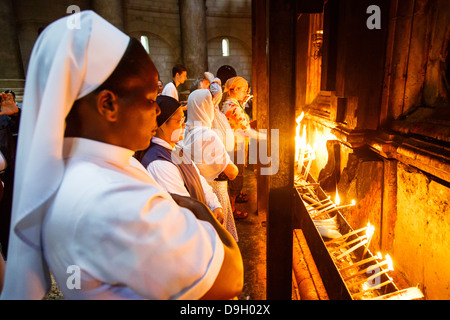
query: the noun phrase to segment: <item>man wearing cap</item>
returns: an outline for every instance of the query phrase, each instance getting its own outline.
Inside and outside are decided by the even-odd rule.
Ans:
[[[194,211],[179,206],[151,177],[142,165],[132,157],[135,151],[147,148],[157,128],[156,117],[161,111],[156,103],[158,72],[142,45],[136,39],[130,38],[92,11],[80,12],[80,29],[67,28],[67,17],[52,23],[40,35],[33,49],[28,70],[18,144],[12,218],[8,255],[2,299],[41,299],[50,288],[50,270],[66,299],[229,299],[240,293],[243,284],[242,259],[237,245],[209,210]],[[196,208],[186,199],[178,198],[178,202],[187,207]]]
[[[183,157],[183,153],[181,148],[176,143],[182,140],[185,126],[183,109],[180,103],[172,97],[164,96],[159,96],[156,100],[162,113],[157,117],[158,128],[149,148],[146,152],[141,162],[147,169],[156,182],[168,192],[194,198],[198,201],[205,203],[216,216],[219,221],[223,223],[223,210],[221,205],[211,187],[205,179],[200,173],[198,169],[189,157]]]

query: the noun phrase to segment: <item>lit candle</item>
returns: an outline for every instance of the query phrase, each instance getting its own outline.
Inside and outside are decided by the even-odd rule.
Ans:
[[[330,247],[330,251],[335,251],[351,245],[355,243],[356,242],[366,239],[367,240],[366,236],[362,236],[364,237],[358,237],[355,239],[349,242],[345,242],[345,243],[337,247],[331,248]]]
[[[357,293],[353,295],[352,294],[352,298],[355,298],[360,296],[368,292],[382,287],[392,282],[392,279],[390,279],[386,281],[377,285],[371,287],[367,289]]]
[[[384,265],[388,265],[389,270],[390,269],[393,269],[392,264],[392,260],[388,254],[386,256],[386,260],[383,261],[376,264],[370,266],[364,270],[363,269],[364,273],[366,273],[373,270],[378,267],[378,268]]]
[[[370,221],[368,224],[368,229],[367,227],[366,233],[368,240],[368,242],[365,248],[363,253],[362,258],[364,258],[364,257],[367,252],[371,241],[375,230],[375,228],[374,226],[370,224]]]
[[[363,283],[372,281],[372,280],[381,275],[394,270],[392,260],[388,254],[385,256],[386,260],[386,261],[381,263],[380,266],[381,264],[385,264],[385,262],[387,262],[388,268],[384,270],[379,271],[379,272],[367,278],[367,279],[351,285],[351,286],[355,286],[363,284]]]
[[[360,242],[360,243],[349,249],[337,257],[336,259],[339,260],[346,256],[360,247],[366,244],[367,243],[367,238]]]
[[[344,279],[346,281],[347,281],[357,276],[368,272],[373,270],[378,267],[380,267],[384,265],[389,264],[391,260],[386,259],[386,260],[379,263],[377,263],[374,265],[369,266],[369,267],[354,274]],[[380,253],[378,253],[378,255],[376,259],[381,259],[382,257]],[[367,260],[371,259],[369,258],[370,259],[365,259]],[[388,256],[389,255],[385,256],[388,257]]]
[[[382,258],[382,256],[380,252],[378,252],[376,256],[373,256],[369,258],[359,261],[351,265],[345,267],[339,270],[342,272],[355,267],[366,264],[367,263],[371,262],[375,260],[381,260]],[[345,280],[347,280],[346,278]]]
[[[296,151],[295,155],[296,159],[294,160],[298,161],[298,167],[301,171],[301,163],[299,160],[299,153],[302,147],[303,147],[301,144],[301,139],[300,132],[301,124],[300,124],[304,116],[304,112],[302,112],[300,116],[296,119],[297,124],[296,128],[296,132],[295,141]]]
[[[315,158],[315,154],[313,150],[312,150],[310,146],[308,146],[309,148],[308,162],[307,167],[306,166],[304,174],[304,178],[307,182],[307,180],[311,166],[312,162]]]
[[[297,173],[301,175],[302,169],[305,159],[304,160],[305,155],[306,143],[306,125],[304,125],[303,128],[303,135],[298,139],[300,152],[300,155],[298,159],[297,172]]]

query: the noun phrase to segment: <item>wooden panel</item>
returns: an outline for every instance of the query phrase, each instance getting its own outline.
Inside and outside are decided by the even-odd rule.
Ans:
[[[269,21],[269,129],[278,131],[279,139],[273,143],[278,145],[279,152],[272,151],[272,167],[278,156],[278,170],[269,177],[269,207],[267,229],[267,299],[278,299],[291,300],[292,272],[292,223],[294,154],[295,150],[294,140],[295,134],[295,86],[291,85],[295,82],[295,1],[291,0],[276,1],[270,0],[268,9]],[[271,133],[269,138],[274,139],[275,135]]]

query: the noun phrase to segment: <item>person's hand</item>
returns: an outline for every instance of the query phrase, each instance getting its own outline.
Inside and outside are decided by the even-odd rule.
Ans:
[[[222,225],[224,221],[223,210],[220,206],[219,208],[214,209],[213,212],[215,215],[218,221],[219,221]]]
[[[1,93],[0,115],[12,115],[18,112],[19,110],[17,106],[11,93],[5,94],[7,93]]]

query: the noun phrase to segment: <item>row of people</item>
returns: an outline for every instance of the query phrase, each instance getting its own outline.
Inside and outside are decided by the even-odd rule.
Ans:
[[[229,299],[238,295],[243,288],[243,262],[237,243],[208,207],[193,198],[168,194],[133,156],[136,151],[146,149],[157,131],[163,138],[168,125],[158,126],[157,117],[162,112],[156,101],[158,93],[158,73],[152,61],[138,40],[129,37],[92,11],[82,11],[79,22],[85,27],[78,29],[66,28],[68,17],[58,20],[47,27],[38,38],[29,63],[18,143],[10,239],[2,299],[41,299],[50,287],[50,269],[65,299]],[[212,107],[210,91],[200,91],[192,96],[188,107],[206,101]],[[183,124],[177,107],[170,125]],[[196,169],[192,166],[190,172],[195,176]],[[186,134],[186,141],[192,141]]]
[[[20,111],[18,104],[15,99],[15,91],[7,90],[0,94],[0,292],[2,291],[5,268],[5,261],[3,256],[7,257],[7,250],[8,242],[13,190],[14,170],[16,143],[16,139],[19,125]]]
[[[196,132],[196,135],[205,140],[210,140],[219,142],[214,147],[214,151],[220,155],[227,154],[227,159],[216,158],[206,163],[203,159],[196,163],[201,169],[202,175],[209,176],[209,182],[224,209],[225,227],[234,237],[238,241],[234,218],[246,218],[248,214],[236,210],[235,202],[237,197],[241,194],[244,180],[245,155],[246,146],[244,138],[239,139],[244,143],[234,144],[234,132],[241,132],[240,136],[244,137],[254,130],[250,128],[249,118],[243,107],[248,97],[248,83],[243,77],[233,77],[226,82],[225,89],[225,98],[222,102],[222,93],[221,80],[217,78],[211,73],[205,72],[203,77],[196,79],[191,86],[187,110],[188,120],[187,133],[190,137],[190,132],[195,129],[195,121],[202,123],[201,127],[205,128],[205,132]],[[174,180],[180,188],[180,192],[189,194],[184,187],[182,181],[179,177],[180,173],[183,169],[166,163],[167,170],[159,173],[153,168],[149,170],[167,191],[174,191]],[[213,95],[211,103],[206,99],[199,104],[196,90],[209,89],[209,95]],[[193,144],[185,139],[181,144],[181,149],[192,149]],[[176,68],[173,69],[174,80],[179,77],[186,79],[186,73],[185,68],[181,77]],[[219,132],[219,136],[204,137],[211,128]],[[156,148],[150,148],[146,158],[154,157],[157,152]],[[238,174],[230,176],[225,169],[232,166]],[[182,134],[175,134],[173,144],[183,139]],[[195,146],[210,153],[211,146]],[[214,170],[214,161],[225,165]],[[231,133],[232,143],[227,143],[227,136]],[[165,151],[170,153],[173,149],[166,145]],[[220,111],[219,106],[223,102],[224,113]],[[176,107],[176,96],[172,95],[173,103]],[[229,156],[228,153],[232,154],[235,166]],[[183,131],[183,127],[173,129]],[[147,160],[143,165],[148,166]],[[178,82],[174,81],[171,87]],[[159,105],[164,113],[163,106]],[[171,174],[171,168],[174,176],[170,176]],[[238,157],[243,153],[244,157]]]

